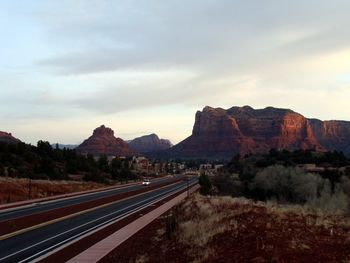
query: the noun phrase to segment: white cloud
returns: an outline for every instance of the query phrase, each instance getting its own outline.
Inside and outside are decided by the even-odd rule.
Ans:
[[[110,118],[121,119],[120,125],[127,127],[123,134],[137,134],[141,129],[133,122],[141,120],[130,112],[138,111],[158,121],[152,126],[177,141],[191,130],[192,113],[206,105],[228,107],[247,104],[256,107],[275,106],[291,108],[311,117],[326,118],[348,118],[350,110],[345,104],[350,99],[349,88],[350,53],[349,46],[350,35],[346,33],[350,27],[350,19],[348,13],[350,2],[343,0],[331,1],[271,1],[193,0],[184,2],[147,0],[129,1],[45,1],[19,8],[15,4],[1,12],[8,12],[4,19],[15,23],[11,13],[16,13],[17,21],[13,35],[26,36],[25,42],[21,36],[21,44],[14,45],[0,65],[0,81],[12,90],[0,90],[3,126],[11,130],[20,127],[13,122],[29,118],[34,123],[46,123],[48,133],[54,125],[52,120],[56,118],[63,128],[74,122],[81,122],[81,128],[86,129]],[[188,111],[189,117],[170,122],[177,117],[175,111],[153,110],[168,107]],[[21,56],[16,57],[16,62],[10,60],[10,54],[16,54],[18,48],[18,54],[27,53],[24,68],[19,68]],[[79,133],[75,130],[61,136],[70,142]],[[173,123],[171,131],[167,132],[158,126]],[[34,34],[23,34],[29,27]],[[31,129],[29,124],[23,126],[23,131]],[[6,51],[12,46],[6,40]],[[131,114],[128,122],[125,114]],[[6,119],[6,115],[16,120]]]

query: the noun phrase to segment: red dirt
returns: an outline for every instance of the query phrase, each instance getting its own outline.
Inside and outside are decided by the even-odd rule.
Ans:
[[[23,178],[19,179],[17,178],[10,178],[0,177],[0,187],[1,191],[0,196],[0,204],[10,203],[32,199],[48,197],[57,195],[77,192],[101,188],[107,185],[91,182],[60,181],[38,180],[31,180],[31,191],[29,194],[29,180]]]
[[[57,209],[41,213],[23,217],[18,218],[11,220],[0,222],[0,235],[4,235],[22,229],[58,218],[62,217],[81,211],[111,202],[115,201],[148,191],[156,189],[156,188],[170,184],[171,183],[163,183],[156,186],[150,186],[146,188],[134,191],[119,194],[109,197],[102,198],[95,200],[67,207],[64,207]],[[173,183],[183,179],[177,179],[170,182]]]
[[[209,199],[200,199],[200,201],[192,200],[191,204],[180,204],[174,212],[178,226],[171,239],[166,238],[166,217],[159,218],[125,242],[101,261],[102,263],[115,262],[204,262],[208,263],[215,262],[332,262],[347,262],[350,258],[350,219],[342,216],[332,216],[309,214],[296,211],[284,211],[259,204],[243,202],[229,203],[221,202],[213,204]],[[204,236],[225,225],[224,230],[215,234],[202,246],[198,241],[198,236],[204,233]],[[202,223],[211,218],[217,219],[213,224],[209,223],[190,239],[186,238],[185,233],[203,227]],[[183,231],[184,225],[189,222],[194,222],[193,227]],[[205,204],[209,204],[209,208],[203,208]]]

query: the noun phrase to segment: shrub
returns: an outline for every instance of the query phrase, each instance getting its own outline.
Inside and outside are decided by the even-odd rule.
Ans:
[[[346,178],[342,178],[343,182],[332,186],[328,179],[324,179],[320,176],[316,174],[305,173],[300,169],[291,167],[277,166],[270,166],[256,174],[249,186],[251,195],[256,199],[265,200],[276,200],[279,202],[299,204],[305,204],[313,208],[325,210],[332,212],[347,212],[349,205],[349,198],[345,193],[350,189],[350,180]]]
[[[274,198],[280,201],[299,203],[303,203],[310,199],[317,197],[318,192],[322,185],[323,181],[320,176],[304,173],[301,169],[277,165],[268,167],[255,175],[250,186],[250,190],[255,191],[258,195],[259,199],[269,199]]]

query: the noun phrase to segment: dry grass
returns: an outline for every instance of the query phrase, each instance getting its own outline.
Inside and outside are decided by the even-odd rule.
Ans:
[[[182,204],[182,214],[184,217],[179,224],[178,235],[178,241],[185,246],[189,247],[188,254],[195,255],[193,262],[202,262],[215,252],[209,248],[208,244],[218,235],[229,231],[233,233],[236,233],[239,227],[237,219],[235,220],[234,216],[251,211],[252,201],[242,198],[220,197],[213,197],[209,198],[196,194],[193,198]],[[239,209],[232,209],[232,207],[239,207]]]
[[[276,258],[276,251],[280,250],[286,250],[282,253],[312,253],[322,245],[315,244],[315,235],[320,235],[324,239],[336,241],[337,237],[344,236],[344,233],[348,233],[350,242],[350,218],[342,215],[335,215],[327,213],[322,210],[316,210],[306,206],[294,205],[279,205],[275,203],[254,202],[244,198],[218,197],[204,197],[198,194],[192,198],[183,203],[180,207],[180,214],[179,227],[177,233],[177,240],[181,245],[185,247],[189,258],[194,262],[211,262],[212,259],[218,252],[214,244],[224,242],[220,240],[227,238],[250,240],[245,242],[255,242],[254,249],[263,253],[271,255],[271,259]],[[282,244],[286,248],[279,248]]]
[[[274,202],[269,202],[265,203],[267,208],[270,213],[278,215],[278,218],[286,218],[289,214],[294,214],[296,218],[305,218],[307,226],[322,226],[328,228],[335,226],[335,225],[350,229],[350,217],[342,214],[338,210],[338,213],[332,213],[322,209],[318,209],[312,206],[304,205],[281,205]]]
[[[137,256],[134,262],[137,263],[144,263],[149,262],[149,257],[145,255],[141,255]]]
[[[168,263],[191,262],[199,263],[226,262],[325,262],[350,262],[350,218],[345,216],[328,214],[322,211],[316,212],[307,207],[297,206],[285,206],[272,203],[255,202],[244,198],[218,197],[205,197],[195,194],[176,207],[169,213],[159,218],[123,244],[106,262],[164,262]],[[174,217],[177,227],[170,229],[169,224]]]
[[[63,181],[36,180],[31,180],[31,189],[30,198],[32,199],[69,193],[99,188],[103,187],[104,185],[95,183],[87,182]],[[18,178],[0,177],[0,187],[1,191],[0,196],[0,204],[5,203],[27,200],[29,197],[29,180],[24,178]]]

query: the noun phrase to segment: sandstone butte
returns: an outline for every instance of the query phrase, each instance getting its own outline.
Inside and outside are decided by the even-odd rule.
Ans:
[[[113,156],[131,156],[136,153],[134,153],[126,142],[120,138],[116,138],[114,135],[114,131],[111,129],[102,125],[94,130],[92,135],[76,148],[77,152],[84,154],[101,155],[103,154]]]
[[[136,138],[128,142],[128,143],[132,150],[136,152],[143,153],[149,153],[156,152],[169,149],[172,145],[170,141],[166,139],[161,139],[155,134],[149,134],[151,135],[147,135]]]
[[[233,107],[226,110],[221,108],[214,108],[207,106],[201,111],[197,111],[195,118],[195,123],[193,128],[192,135],[170,149],[169,154],[173,156],[178,156],[190,158],[229,158],[238,153],[242,154],[266,152],[273,148],[280,150],[311,149],[318,151],[331,151],[335,150],[344,152],[348,157],[350,154],[350,122],[346,121],[322,121],[315,119],[307,119],[302,115],[289,109],[284,109],[269,107],[262,109],[254,109],[249,106],[239,107]]]
[[[0,143],[10,143],[10,144],[22,142],[20,140],[12,136],[12,134],[10,133],[0,131]]]

